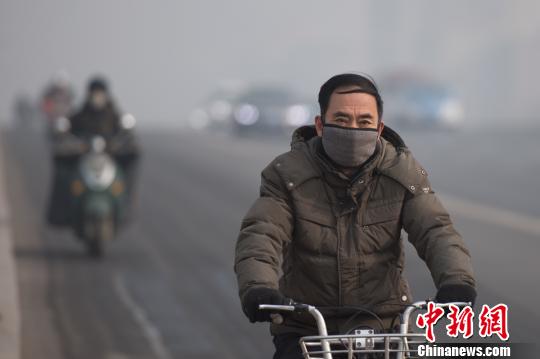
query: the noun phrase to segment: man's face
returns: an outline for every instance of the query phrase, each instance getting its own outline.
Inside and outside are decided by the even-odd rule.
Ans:
[[[359,88],[356,86],[338,87],[331,95],[328,108],[324,115],[325,123],[337,125],[350,128],[366,128],[379,129],[379,133],[382,132],[383,124],[378,124],[378,116],[377,105],[375,97],[366,93],[353,93],[341,94],[338,92],[346,92]],[[321,116],[317,116],[315,119],[317,134],[322,137],[323,128],[323,124]]]
[[[106,92],[102,90],[95,90],[90,93],[89,100],[92,107],[97,110],[101,110],[102,109],[107,105],[108,101],[108,96]]]

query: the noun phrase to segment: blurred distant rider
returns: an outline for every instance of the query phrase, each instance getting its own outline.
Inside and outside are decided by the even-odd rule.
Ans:
[[[139,154],[139,148],[132,130],[126,132],[121,123],[121,114],[114,102],[107,82],[103,77],[95,76],[88,83],[86,100],[83,105],[81,110],[70,118],[71,124],[71,132],[75,135],[81,137],[102,136],[109,141],[119,136],[127,137],[130,141],[126,141],[121,155],[117,154],[113,154],[123,169],[126,179],[128,202],[131,203],[133,189],[135,185],[136,169],[137,161]],[[130,203],[128,206],[128,213],[131,206]]]
[[[73,88],[68,76],[64,71],[59,71],[47,86],[41,98],[41,108],[42,112],[46,117],[48,121],[48,126],[50,126],[58,117],[67,116],[72,109],[74,94]]]
[[[235,267],[243,311],[251,322],[271,320],[269,312],[258,310],[259,304],[283,304],[292,301],[323,307],[352,306],[372,311],[381,318],[385,328],[375,327],[373,316],[361,315],[352,322],[337,311],[325,313],[330,334],[344,333],[359,325],[367,325],[376,329],[389,329],[391,321],[412,300],[407,281],[403,278],[404,256],[401,230],[408,232],[408,239],[428,266],[437,289],[436,299],[440,302],[458,301],[475,302],[476,292],[470,255],[461,237],[454,228],[451,219],[432,189],[425,170],[415,159],[398,134],[384,125],[382,120],[383,102],[374,81],[357,74],[342,74],[332,77],[322,85],[319,94],[320,115],[315,118],[315,125],[298,128],[294,133],[290,151],[275,158],[262,172],[260,195],[243,219],[236,247]],[[309,314],[286,314],[283,324],[271,324],[276,350],[274,358],[303,358],[297,341],[301,336],[317,334],[315,323]]]
[[[70,132],[76,136],[87,139],[96,136],[102,136],[109,143],[115,139],[122,138],[122,144],[119,153],[111,153],[121,167],[125,176],[127,197],[126,214],[130,215],[135,184],[138,159],[140,150],[132,128],[128,131],[123,127],[120,113],[116,107],[109,90],[106,80],[100,77],[94,77],[88,82],[86,98],[80,110],[70,117]],[[63,226],[69,222],[69,212],[70,195],[68,182],[72,172],[76,170],[77,160],[70,157],[66,158],[56,156],[54,164],[55,168],[53,184],[47,217],[50,225]]]
[[[100,135],[107,138],[110,138],[119,133],[121,129],[120,120],[120,115],[111,97],[106,81],[98,76],[88,82],[86,100],[81,109],[70,118],[71,124],[71,132],[78,136],[85,136]]]

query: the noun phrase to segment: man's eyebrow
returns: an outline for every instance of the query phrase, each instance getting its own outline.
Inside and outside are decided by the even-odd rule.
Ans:
[[[374,118],[372,114],[370,113],[364,113],[360,115],[357,117],[362,118],[367,118],[372,119]]]
[[[337,110],[333,115],[335,117],[345,117],[349,118],[353,117],[349,113]],[[366,119],[372,119],[374,118],[372,114],[368,112],[369,113],[364,113],[357,116],[357,118]]]
[[[337,111],[333,114],[335,118],[336,117],[345,117],[350,118],[351,116],[350,114],[342,111]]]

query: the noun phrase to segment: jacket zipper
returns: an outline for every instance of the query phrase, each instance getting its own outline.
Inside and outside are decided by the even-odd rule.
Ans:
[[[340,224],[341,216],[337,214],[341,213],[340,212],[340,208],[337,209],[337,211],[335,206],[339,206],[339,205],[339,201],[335,202],[331,199],[333,198],[330,194],[329,188],[327,188],[327,184],[326,178],[321,171],[322,186],[326,194],[328,200],[330,204],[332,213],[336,220],[336,236],[337,240],[336,247],[337,252],[336,255],[337,266],[338,288],[338,305],[341,306],[342,304],[342,289],[341,266],[341,237]]]
[[[342,286],[341,255],[341,241],[340,226],[337,226],[336,230],[337,234],[337,264],[338,286],[338,306],[342,306]]]

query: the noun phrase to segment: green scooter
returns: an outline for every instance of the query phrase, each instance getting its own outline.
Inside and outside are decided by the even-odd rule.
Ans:
[[[67,200],[63,202],[62,211],[66,214],[65,221],[56,225],[72,227],[78,237],[86,245],[89,256],[100,257],[104,256],[107,244],[113,240],[126,219],[129,205],[129,188],[123,167],[118,160],[133,143],[134,139],[133,134],[127,129],[116,138],[107,140],[101,136],[90,136],[86,138],[80,138],[73,135],[59,123],[60,135],[53,149],[55,156],[63,161],[66,175],[62,181]]]
[[[104,255],[106,244],[114,238],[125,208],[125,183],[124,176],[120,167],[112,156],[105,152],[106,142],[102,137],[97,136],[90,139],[90,150],[80,158],[77,170],[70,186],[74,201],[73,225],[78,237],[84,241],[91,256],[99,257]]]

